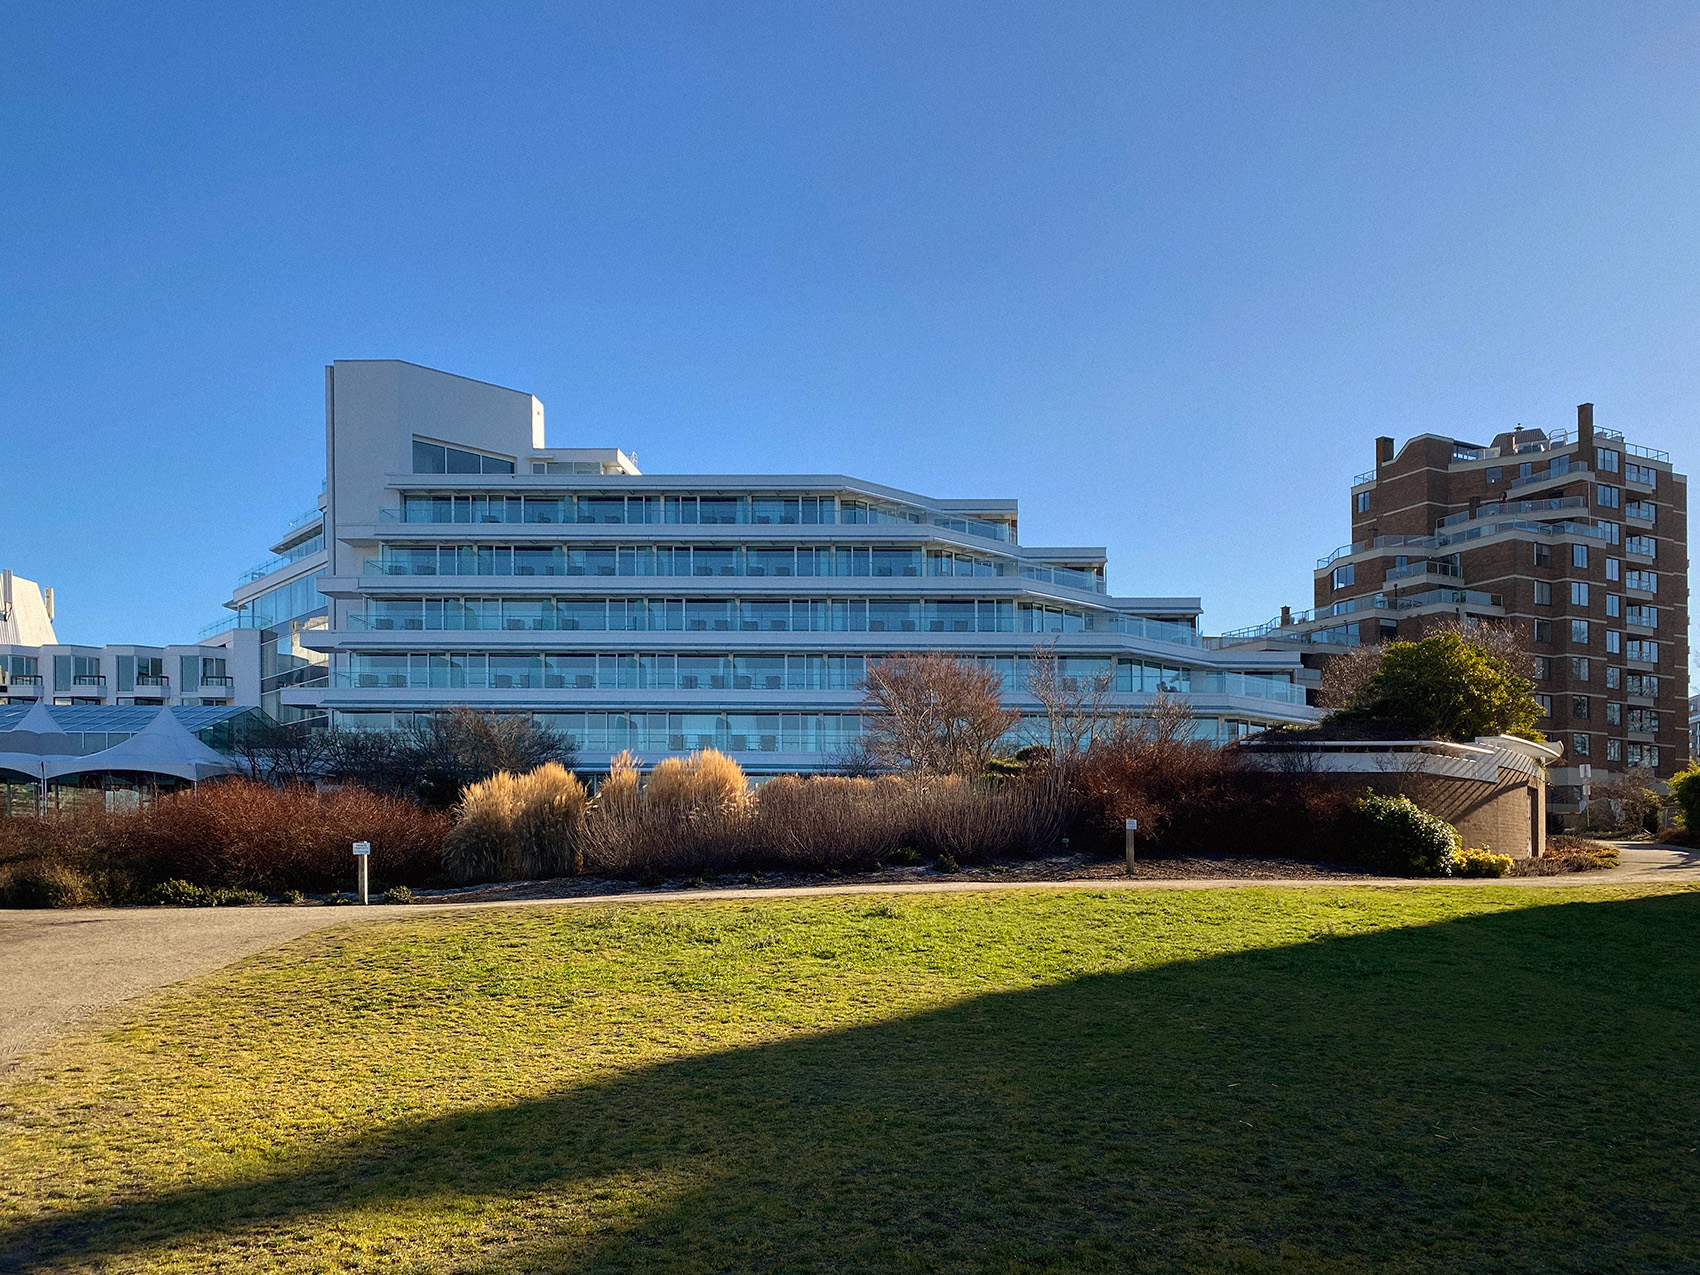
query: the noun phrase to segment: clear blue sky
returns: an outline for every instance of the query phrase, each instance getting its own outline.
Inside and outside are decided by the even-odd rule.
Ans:
[[[1346,538],[1348,478],[1372,464],[1372,437],[1434,431],[1482,441],[1511,425],[1567,426],[1578,401],[1692,471],[1699,458],[1700,9],[1691,4],[888,4],[78,5],[10,4],[0,49],[0,563],[59,589],[62,639],[164,641],[192,637],[322,479],[322,365],[334,358],[399,357],[536,393],[556,444],[625,446],[650,471],[843,471],[937,495],[1019,497],[1027,543],[1107,544],[1116,593],[1202,595],[1212,631],[1310,604],[1313,560]]]

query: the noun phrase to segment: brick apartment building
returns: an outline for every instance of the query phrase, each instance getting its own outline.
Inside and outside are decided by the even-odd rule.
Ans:
[[[1551,771],[1551,808],[1558,813],[1580,811],[1602,774],[1644,768],[1667,779],[1689,758],[1687,483],[1664,452],[1628,443],[1620,432],[1594,426],[1592,404],[1582,404],[1574,431],[1517,430],[1498,435],[1488,447],[1425,433],[1396,449],[1392,437],[1376,439],[1376,468],[1355,478],[1351,490],[1352,541],[1317,563],[1314,609],[1220,638],[1223,645],[1300,646],[1312,668],[1341,647],[1419,637],[1439,618],[1477,619],[1505,625],[1525,635],[1536,660],[1537,692],[1546,715],[1541,728],[1566,751],[1562,764]]]

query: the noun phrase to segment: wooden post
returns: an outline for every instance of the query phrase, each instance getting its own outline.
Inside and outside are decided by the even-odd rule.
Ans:
[[[1125,824],[1125,839],[1126,871],[1129,876],[1135,875],[1135,842],[1138,823],[1137,819],[1126,819]]]

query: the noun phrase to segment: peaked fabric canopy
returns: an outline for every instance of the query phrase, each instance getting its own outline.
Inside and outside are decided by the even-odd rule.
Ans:
[[[76,755],[78,749],[75,742],[61,728],[44,703],[37,701],[13,729],[0,733],[0,754],[15,754],[62,757]]]
[[[44,783],[57,765],[76,760],[77,745],[59,726],[42,702],[37,701],[13,729],[0,733],[0,769],[21,773]]]
[[[171,776],[196,781],[218,775],[236,773],[239,768],[230,760],[210,748],[180,723],[170,710],[161,708],[148,725],[129,738],[112,747],[86,756],[57,759],[48,764],[47,773],[54,777],[112,771],[139,772]]]

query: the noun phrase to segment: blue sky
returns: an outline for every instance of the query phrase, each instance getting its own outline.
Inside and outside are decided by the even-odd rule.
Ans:
[[[398,357],[529,391],[545,402],[553,444],[625,446],[648,471],[843,471],[941,496],[1019,497],[1025,542],[1108,545],[1114,592],[1201,595],[1213,632],[1310,604],[1312,562],[1347,537],[1349,476],[1372,465],[1374,435],[1434,431],[1482,441],[1510,425],[1567,426],[1579,402],[1692,471],[1699,451],[1700,10],[1691,5],[641,4],[8,6],[0,57],[0,563],[58,589],[62,640],[182,640],[218,614],[233,580],[315,496],[322,476],[322,366],[333,358]]]

